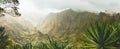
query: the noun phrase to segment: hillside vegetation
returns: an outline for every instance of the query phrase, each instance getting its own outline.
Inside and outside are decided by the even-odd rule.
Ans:
[[[68,9],[58,13],[52,13],[48,14],[44,20],[37,25],[37,27],[33,27],[31,23],[30,22],[23,19],[18,19],[11,16],[7,14],[4,15],[6,16],[0,17],[1,28],[0,26],[0,33],[0,49],[119,49],[120,47],[120,39],[119,35],[120,25],[120,15],[119,13],[115,13],[111,14],[103,12],[97,13],[90,12],[84,11],[75,11],[71,9]]]

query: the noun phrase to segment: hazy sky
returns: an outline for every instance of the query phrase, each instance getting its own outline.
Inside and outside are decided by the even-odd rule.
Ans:
[[[19,4],[20,11],[24,17],[25,17],[36,23],[37,22],[39,21],[42,16],[43,18],[45,14],[46,15],[51,12],[55,12],[61,10],[62,9],[69,8],[82,10],[93,11],[99,12],[97,11],[102,11],[106,10],[115,11],[119,12],[120,10],[120,0],[19,0],[20,2],[20,6]]]

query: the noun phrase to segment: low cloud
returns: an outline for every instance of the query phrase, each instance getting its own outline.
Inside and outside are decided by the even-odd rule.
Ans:
[[[33,21],[34,22],[39,22],[40,18],[41,18],[48,14],[48,13],[63,9],[68,8],[76,9],[80,10],[95,11],[97,12],[107,10],[118,12],[120,12],[120,1],[118,0],[20,0],[20,4],[21,3],[19,7],[20,7],[20,11],[24,17],[25,17]]]
[[[32,2],[36,4],[39,8],[51,8],[60,9],[69,8],[76,9],[85,10],[94,11],[107,10],[107,9],[110,10],[114,10],[112,11],[117,10],[119,10],[120,6],[120,1],[118,0],[35,0],[37,1],[31,0]]]

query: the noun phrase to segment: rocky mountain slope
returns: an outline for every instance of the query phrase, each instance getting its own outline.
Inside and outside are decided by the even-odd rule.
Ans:
[[[31,35],[34,34],[34,30],[35,32],[34,27],[31,22],[21,17],[14,17],[7,14],[4,16],[0,17],[0,26],[6,27],[5,28],[6,32],[9,36],[10,38],[16,42],[21,43],[19,42],[24,43],[27,36],[27,35]]]
[[[85,25],[90,22],[88,21],[93,17],[97,15],[97,14],[89,12],[78,12],[71,9],[66,9],[66,10],[56,13],[51,13],[47,15],[49,16],[46,16],[46,17],[43,21],[39,23],[37,29],[38,27],[38,31],[39,30],[43,33],[54,34],[61,33],[59,34],[66,33],[70,33],[68,34],[73,33],[78,33],[82,32],[82,29],[87,26]]]

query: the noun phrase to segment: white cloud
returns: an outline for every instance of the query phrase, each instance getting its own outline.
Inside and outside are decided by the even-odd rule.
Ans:
[[[40,18],[47,14],[51,12],[55,12],[60,10],[63,9],[67,8],[78,9],[82,10],[95,11],[99,11],[110,10],[120,12],[120,0],[20,0],[20,4],[21,3],[19,7],[20,7],[20,10],[22,14],[23,15],[27,18],[33,20],[33,22],[35,22],[39,21]]]

